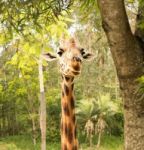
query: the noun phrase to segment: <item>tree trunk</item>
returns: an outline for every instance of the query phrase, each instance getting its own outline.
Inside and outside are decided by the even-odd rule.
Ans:
[[[96,148],[98,149],[100,147],[101,139],[101,133],[102,135],[101,130],[98,135],[98,140]]]
[[[125,150],[143,150],[144,148],[144,99],[140,99],[141,95],[141,94],[138,90],[139,86],[137,80],[137,79],[143,75],[144,75],[144,51],[137,39],[136,37],[131,31],[126,12],[124,5],[124,0],[98,0],[98,2],[102,19],[102,25],[107,37],[108,41],[116,68],[119,81],[120,85],[120,89],[122,94],[124,107],[124,118],[125,122],[124,126]]]
[[[34,114],[35,116],[37,112],[35,110],[35,105],[34,104],[32,95],[30,95],[31,92],[29,88],[27,91],[28,95],[27,93],[28,98],[27,96],[28,104],[27,106],[26,104],[26,108],[28,112],[30,120],[31,120],[32,126],[32,138],[34,146],[36,146],[36,135],[37,137],[36,132],[36,120],[34,116]],[[28,82],[25,81],[27,84],[28,86]]]
[[[6,107],[5,108],[6,103],[4,102],[3,101],[2,110],[2,136],[5,136],[6,134],[6,115],[5,111]]]
[[[40,56],[39,63],[39,75],[40,91],[40,121],[41,137],[41,150],[46,150],[46,106],[45,97],[44,90],[43,75],[43,70],[42,63],[42,59]]]
[[[36,123],[34,118],[32,116],[31,120],[32,118],[32,125],[33,137],[33,143],[35,147],[36,145]]]
[[[90,140],[89,138],[89,144],[91,148],[92,146],[92,133],[90,133],[90,138],[89,136]]]
[[[13,118],[12,122],[13,128],[13,135],[16,135],[17,133],[17,127],[18,127],[17,123],[17,119],[16,106],[16,102],[14,100],[13,107]]]

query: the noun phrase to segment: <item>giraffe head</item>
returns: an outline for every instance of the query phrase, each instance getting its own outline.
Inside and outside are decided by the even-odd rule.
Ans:
[[[81,72],[82,64],[83,60],[89,59],[93,56],[92,55],[91,53],[86,53],[84,49],[77,46],[77,44],[74,38],[72,38],[68,40],[63,40],[57,52],[57,56],[54,55],[49,53],[43,54],[44,58],[48,61],[58,60],[59,62],[60,68],[60,72],[65,76],[69,76],[73,77],[80,74]]]

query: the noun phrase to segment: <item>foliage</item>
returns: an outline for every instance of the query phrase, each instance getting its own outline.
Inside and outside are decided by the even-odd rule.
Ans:
[[[47,110],[47,114],[48,122],[47,120],[48,125],[47,132],[47,137],[48,141],[53,142],[61,141],[60,140],[60,110],[61,112],[60,107],[61,109],[60,104],[60,98],[59,98],[55,100],[54,101],[55,97],[52,101],[49,101],[47,107],[48,105]],[[56,95],[57,94],[58,94],[57,92],[55,95],[54,98]]]
[[[13,31],[14,30],[18,32],[22,32],[26,29],[30,27],[31,29],[34,28],[39,28],[46,24],[50,24],[51,22],[56,20],[63,10],[67,10],[70,6],[72,2],[71,1],[55,0],[56,1],[50,0],[36,0],[38,1],[30,0],[16,0],[10,1],[6,0],[2,0],[0,3],[1,19],[1,25],[3,28],[7,28],[8,30]]]

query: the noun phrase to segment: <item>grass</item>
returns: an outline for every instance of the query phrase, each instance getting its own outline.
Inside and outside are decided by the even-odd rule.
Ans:
[[[32,143],[32,139],[30,137],[26,136],[9,136],[11,137],[1,138],[0,139],[0,150],[40,150],[40,142],[37,143],[36,147],[34,147]],[[120,137],[108,136],[104,136],[102,139],[100,148],[98,150],[119,150],[123,150],[123,139]],[[60,150],[60,143],[48,143],[47,141],[47,150]],[[92,145],[94,146],[90,147],[86,144],[81,141],[80,147],[79,150],[97,150],[96,147],[96,144]],[[94,137],[93,141],[96,143],[96,137]]]
[[[0,138],[0,150],[40,150],[40,142],[38,141],[35,147],[33,145],[32,140],[29,136],[25,136],[21,135],[22,136],[13,136],[2,138]],[[60,150],[60,144],[58,143],[47,143],[47,149],[50,150]]]

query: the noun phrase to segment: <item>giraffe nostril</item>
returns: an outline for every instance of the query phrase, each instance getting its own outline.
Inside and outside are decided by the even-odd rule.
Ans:
[[[77,57],[73,57],[73,59],[79,62],[81,62],[81,58]]]

